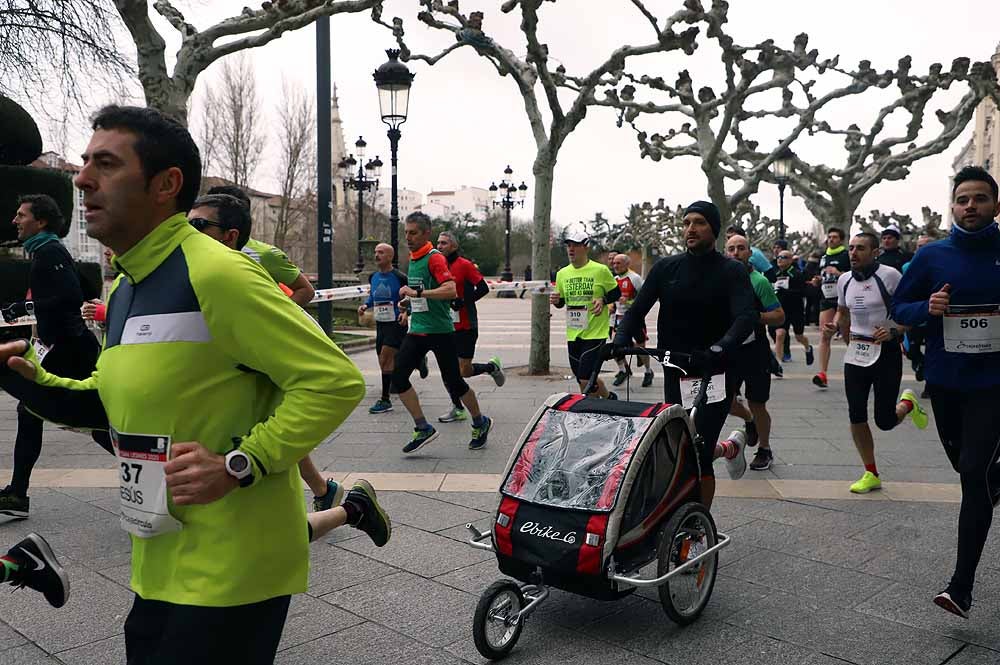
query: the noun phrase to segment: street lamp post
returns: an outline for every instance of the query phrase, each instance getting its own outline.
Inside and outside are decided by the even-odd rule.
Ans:
[[[504,208],[506,215],[505,238],[505,265],[501,277],[501,281],[513,282],[513,274],[511,268],[510,243],[511,231],[511,211],[516,205],[524,206],[527,189],[526,183],[522,182],[520,186],[515,186],[513,178],[513,169],[508,165],[504,171],[504,176],[499,185],[492,183],[489,190],[494,196],[493,206]],[[505,297],[510,297],[514,295],[513,291],[502,291],[498,295],[509,294]]]
[[[364,269],[364,263],[362,254],[363,226],[363,197],[365,192],[377,188],[381,169],[383,162],[377,157],[362,166],[367,144],[361,136],[355,145],[357,153],[357,158],[352,154],[338,164],[339,173],[343,181],[345,191],[352,189],[358,192],[357,254],[357,261],[354,272],[360,274]]]
[[[777,155],[773,163],[773,173],[778,185],[779,191],[779,239],[785,239],[784,206],[784,193],[795,155],[788,147],[784,147]]]
[[[399,222],[397,168],[398,142],[402,135],[398,127],[406,121],[408,113],[408,97],[414,76],[403,63],[398,61],[400,50],[390,49],[386,51],[389,59],[374,72],[373,76],[378,90],[381,118],[389,127],[387,134],[390,141],[391,153],[391,176],[390,243],[393,249],[393,266],[398,268],[398,228]]]

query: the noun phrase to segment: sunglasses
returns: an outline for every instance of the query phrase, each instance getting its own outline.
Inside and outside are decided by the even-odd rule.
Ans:
[[[791,260],[794,257],[791,255],[780,255],[776,258],[781,259]]]
[[[228,230],[235,227],[229,226],[202,218],[191,218],[189,221],[190,225],[200,232],[204,231],[206,227],[213,226],[224,230]]]

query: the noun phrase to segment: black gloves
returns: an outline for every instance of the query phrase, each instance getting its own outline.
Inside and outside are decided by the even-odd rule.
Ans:
[[[456,298],[451,301],[451,309],[455,311],[460,311],[464,306],[464,300],[461,298]]]
[[[712,374],[718,369],[722,368],[723,356],[723,350],[719,345],[714,345],[707,350],[700,350],[690,353],[689,369],[703,376],[707,376]]]
[[[2,309],[0,313],[6,323],[12,323],[17,319],[26,315],[27,312],[24,301],[10,304]]]

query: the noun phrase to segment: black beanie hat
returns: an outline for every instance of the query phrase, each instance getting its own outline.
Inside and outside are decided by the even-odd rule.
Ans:
[[[688,206],[685,211],[685,215],[692,212],[701,214],[706,220],[712,229],[716,238],[720,236],[721,222],[721,218],[719,210],[715,204],[705,201],[696,201]]]

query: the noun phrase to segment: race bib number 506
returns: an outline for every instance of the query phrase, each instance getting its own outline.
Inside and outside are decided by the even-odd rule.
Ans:
[[[976,354],[1000,352],[1000,305],[951,305],[943,318],[944,347],[946,351],[955,353]]]

